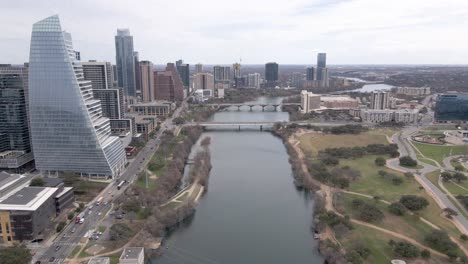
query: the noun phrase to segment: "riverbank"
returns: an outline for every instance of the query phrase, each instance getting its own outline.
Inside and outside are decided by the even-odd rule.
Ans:
[[[346,170],[353,170],[353,173],[360,171],[359,180],[350,181],[350,187],[339,188],[326,185],[316,179],[317,169],[313,161],[318,153],[314,154],[304,154],[300,139],[311,132],[302,129],[278,128],[273,133],[281,137],[290,155],[290,162],[294,170],[300,170],[300,178],[308,177],[311,179],[302,181],[312,183],[313,190],[317,190],[315,197],[316,202],[313,226],[320,235],[319,249],[330,263],[340,263],[353,260],[360,261],[354,263],[385,263],[394,258],[403,258],[396,255],[395,248],[386,243],[391,239],[398,239],[418,247],[420,252],[427,250],[432,257],[428,259],[417,259],[423,263],[448,263],[448,257],[438,248],[434,249],[427,239],[436,231],[448,229],[450,235],[454,229],[449,220],[444,218],[431,198],[420,191],[414,179],[403,179],[403,186],[397,186],[393,188],[391,183],[382,182],[369,184],[365,183],[367,179],[372,180],[386,181],[385,178],[376,178],[370,174],[377,169],[369,167],[375,166],[373,160],[367,166],[360,159],[352,160],[339,160],[345,167],[340,168],[342,174],[347,174]],[[407,193],[421,195],[429,200],[431,209],[425,209],[422,214],[417,212],[418,218],[406,216],[395,216],[387,212],[388,204],[400,195],[391,193],[391,189],[404,194],[406,189],[414,185],[416,189]],[[383,213],[383,220],[367,222],[354,218],[359,216],[359,209],[351,209],[347,203],[355,200],[364,203],[368,207]],[[367,194],[376,187],[382,187],[384,192],[380,191],[374,194]],[[463,261],[464,255],[461,251],[454,250],[453,254],[461,256],[459,261]],[[318,139],[323,145],[319,151],[327,148],[325,141]],[[331,140],[335,145],[339,143],[339,137]],[[365,233],[355,236],[357,230],[363,231],[365,227]],[[336,166],[328,166],[327,171],[331,169],[338,170]],[[463,246],[463,242],[456,241],[459,246]],[[361,255],[362,249],[369,253]],[[382,140],[387,139],[386,135],[382,134]],[[313,167],[314,175],[309,174]],[[361,171],[368,166],[369,170]],[[452,258],[452,253],[446,253]],[[329,183],[335,185],[336,181]],[[348,140],[348,145],[353,143]],[[396,172],[390,172],[393,176]],[[413,261],[414,257],[408,259]],[[451,237],[452,240],[458,238]]]

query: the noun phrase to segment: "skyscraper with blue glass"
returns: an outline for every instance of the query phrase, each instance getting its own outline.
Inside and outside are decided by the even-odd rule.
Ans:
[[[52,16],[34,24],[32,33],[31,42],[29,76],[29,99],[31,132],[36,168],[45,172],[67,171],[92,176],[119,177],[124,168],[126,159],[122,143],[118,137],[110,136],[110,128],[109,119],[102,116],[101,102],[93,97],[91,82],[85,81],[81,64],[76,58],[72,45],[71,34],[62,31],[58,16]]]
[[[118,86],[123,88],[124,96],[136,96],[137,85],[135,77],[139,75],[135,73],[136,68],[135,61],[138,61],[137,56],[139,55],[134,51],[133,40],[133,36],[130,35],[129,29],[117,29],[117,34],[115,37],[116,59]]]

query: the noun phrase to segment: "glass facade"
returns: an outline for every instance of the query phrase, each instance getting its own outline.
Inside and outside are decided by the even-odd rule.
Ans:
[[[117,29],[117,36],[115,36],[116,59],[118,86],[123,88],[124,96],[136,96],[135,69],[135,60],[133,42],[133,36],[131,36],[128,29]]]
[[[76,172],[88,175],[117,177],[123,171],[126,159],[122,143],[117,137],[110,136],[110,130],[109,119],[102,116],[101,103],[93,97],[91,82],[85,81],[81,64],[76,59],[73,48],[70,34],[62,31],[58,16],[52,16],[34,24],[32,33],[31,42],[29,76],[29,99],[32,142],[37,168],[42,171],[65,171]]]
[[[463,122],[468,122],[468,94],[444,94],[438,96],[436,101],[435,112],[435,118],[437,122],[456,122],[460,121]]]

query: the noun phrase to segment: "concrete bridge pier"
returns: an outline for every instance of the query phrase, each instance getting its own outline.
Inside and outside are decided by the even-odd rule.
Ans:
[[[262,107],[262,112],[266,111],[265,110],[265,107],[268,105],[261,105]]]
[[[239,109],[237,110],[240,111],[240,107],[241,109],[242,105],[237,105],[235,106]]]
[[[241,131],[241,126],[239,124],[238,128],[238,131]]]
[[[249,105],[250,109],[250,111],[254,111],[253,110],[254,105]]]
[[[260,131],[263,131],[263,125],[260,125]]]
[[[279,104],[275,104],[277,105],[273,105],[275,113],[276,111],[277,113],[277,109],[279,106]]]

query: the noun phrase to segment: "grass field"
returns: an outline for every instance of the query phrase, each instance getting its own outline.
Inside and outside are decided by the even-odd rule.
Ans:
[[[426,174],[426,178],[428,178],[431,182],[433,184],[438,187],[439,186],[438,183],[438,178],[440,174],[440,170],[436,170],[430,173]]]
[[[423,155],[429,158],[436,160],[441,165],[443,165],[443,159],[449,156],[454,155],[459,155],[468,153],[468,146],[439,146],[414,142],[413,141],[414,146],[419,149]]]
[[[385,135],[381,134],[372,131],[354,135],[347,134],[343,135],[323,134],[315,133],[311,133],[305,134],[299,137],[300,143],[301,141],[301,146],[305,152],[314,155],[318,153],[318,151],[328,148],[346,147],[365,146],[372,144],[388,144],[388,142]]]
[[[462,166],[460,162],[456,161],[452,161],[454,160],[450,161],[451,165],[455,168],[458,166],[459,167],[463,169],[460,171],[466,172],[467,170],[466,168]]]
[[[355,181],[352,181],[348,190],[374,196],[377,195],[385,200],[391,201],[395,201],[399,199],[402,194],[416,194],[424,191],[419,189],[419,184],[413,179],[408,179],[400,172],[392,170],[388,168],[375,165],[374,161],[378,156],[373,155],[353,160],[348,160],[340,159],[340,166],[348,166],[361,172],[361,177]],[[384,178],[378,174],[379,169],[403,178],[403,183],[399,185],[392,184],[391,180]]]

